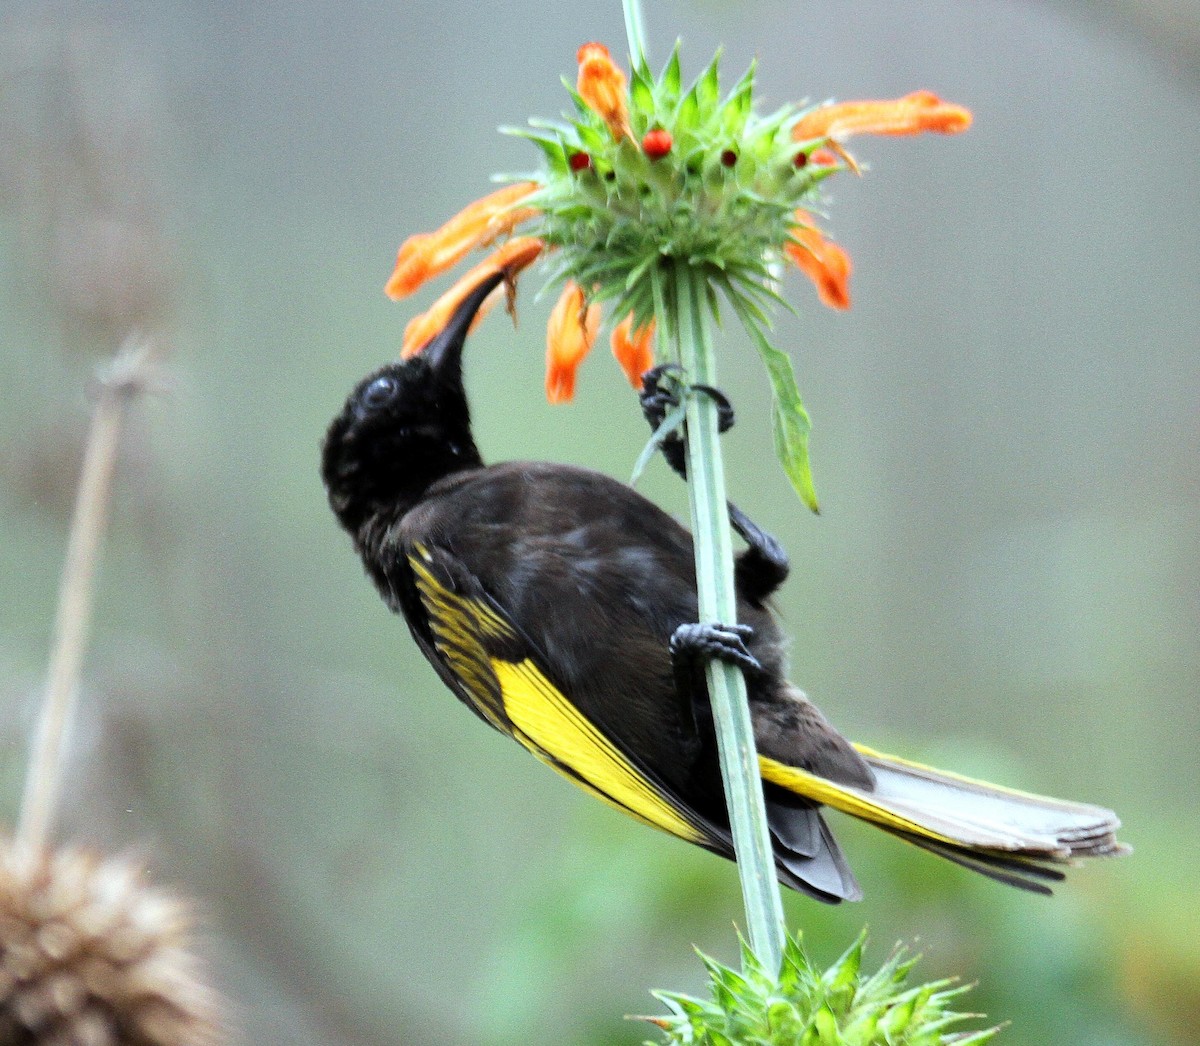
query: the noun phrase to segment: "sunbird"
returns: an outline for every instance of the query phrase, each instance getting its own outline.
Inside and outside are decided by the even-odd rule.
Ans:
[[[322,450],[322,475],[330,505],[388,608],[403,616],[417,645],[449,689],[474,713],[587,792],[640,821],[735,860],[705,673],[708,658],[736,663],[746,680],[776,872],[780,883],[828,903],[860,898],[862,892],[823,814],[824,806],[842,811],[976,872],[1029,891],[1045,894],[1075,859],[1127,852],[1114,836],[1120,822],[1110,810],[1011,790],[881,753],[846,740],[785,674],[784,641],[767,601],[788,573],[781,547],[731,504],[731,523],[748,545],[736,558],[737,624],[699,622],[692,537],[675,519],[632,488],[595,470],[528,460],[485,465],[474,440],[461,365],[470,321],[503,277],[497,272],[478,283],[418,356],[383,366],[358,383],[329,427]],[[664,392],[655,386],[642,399],[648,414],[662,411]],[[682,470],[677,439],[673,464]]]

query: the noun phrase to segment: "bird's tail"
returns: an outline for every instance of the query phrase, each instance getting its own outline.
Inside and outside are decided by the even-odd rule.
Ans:
[[[1130,851],[1114,837],[1120,822],[1108,809],[1020,792],[943,771],[854,745],[875,775],[874,790],[832,782],[802,769],[760,756],[762,779],[798,795],[872,823],[913,844],[994,879],[1037,893],[1051,893],[1048,884],[1065,878],[1061,868],[1081,858],[1117,855]]]

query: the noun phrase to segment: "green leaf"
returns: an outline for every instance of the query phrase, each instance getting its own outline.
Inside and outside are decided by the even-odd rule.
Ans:
[[[812,466],[809,460],[809,434],[813,426],[797,385],[791,357],[771,344],[743,295],[735,293],[727,296],[746,330],[754,341],[767,371],[773,395],[772,412],[772,432],[775,442],[775,454],[800,498],[812,511],[820,513],[816,489],[812,484]]]
[[[702,110],[706,112],[710,111],[716,106],[719,99],[719,63],[722,51],[718,50],[712,61],[705,71],[697,80],[693,88],[696,94]]]
[[[703,1001],[683,993],[655,990],[651,994],[674,1010],[678,1014],[690,1017],[701,1017],[707,1012],[707,1006]]]
[[[813,1022],[819,1037],[819,1042],[832,1044],[842,1041],[838,1031],[837,1020],[829,1006],[825,1004],[820,1007],[814,1015]]]
[[[611,138],[606,129],[602,129],[589,123],[581,123],[575,126],[581,144],[585,150],[593,155],[593,159],[602,154],[609,145]]]
[[[789,311],[794,311],[790,303],[779,295],[772,285],[746,276],[742,270],[735,274],[738,278],[745,292],[759,300],[785,309]],[[765,272],[761,273],[761,279],[770,279],[770,274]]]
[[[881,1021],[881,1027],[885,1034],[897,1035],[908,1029],[916,1009],[916,997],[905,999],[892,1006],[883,1017]]]
[[[803,403],[795,378],[792,363],[789,356],[771,344],[758,326],[754,325],[749,329],[768,371],[773,393],[772,425],[776,454],[797,493],[813,513],[819,513],[819,504],[813,483],[808,447],[811,422]]]
[[[722,328],[723,324],[718,295],[716,289],[711,281],[706,281],[705,286],[707,304],[714,321],[718,328]]]
[[[652,254],[648,256],[631,269],[625,281],[625,290],[629,291],[644,278],[647,269],[658,260]]]
[[[534,143],[543,153],[552,173],[563,175],[568,171],[568,162],[565,149],[559,136],[561,132],[550,134],[531,127],[527,128],[505,126],[498,129],[502,134],[524,138]]]
[[[1001,1030],[1002,1026],[996,1026],[975,1032],[962,1033],[945,1039],[945,1043],[957,1046],[975,1046],[989,1041]]]
[[[668,412],[643,449],[635,463],[629,483],[631,487],[635,485],[651,459],[669,436],[681,427],[686,416],[686,405],[681,401],[677,406]]]
[[[674,119],[676,133],[681,135],[694,129],[697,124],[700,113],[700,109],[695,84],[680,101]]]
[[[640,113],[652,117],[655,109],[653,86],[648,73],[644,65],[640,64],[638,68],[634,70],[630,85],[630,105],[631,113]]]
[[[747,989],[747,981],[733,969],[703,953],[699,953],[701,959],[707,969],[714,986],[718,986],[734,996],[742,994]]]
[[[677,40],[671,56],[660,77],[660,84],[662,92],[662,98],[667,106],[672,106],[678,98],[681,86],[680,48],[681,42]]]
[[[576,89],[576,85],[564,75],[561,78],[561,82],[571,98],[575,106],[578,116],[585,119],[593,115],[592,111],[579,94]]]
[[[758,979],[766,976],[765,968],[753,951],[748,941],[739,932],[739,948],[741,959],[742,970],[748,976]]]
[[[721,124],[726,134],[736,136],[742,133],[752,109],[756,64],[752,61],[746,72],[733,88],[721,108]]]
[[[862,954],[866,939],[865,930],[831,968],[830,972],[833,976],[829,983],[831,993],[838,994],[848,989],[852,990],[858,981],[861,964]]]

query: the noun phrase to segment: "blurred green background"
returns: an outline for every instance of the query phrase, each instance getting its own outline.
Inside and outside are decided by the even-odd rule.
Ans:
[[[152,331],[170,347],[170,389],[139,408],[123,455],[60,836],[147,855],[159,878],[198,898],[210,955],[248,1043],[624,1044],[647,1037],[622,1015],[656,1010],[648,988],[701,989],[693,945],[732,961],[741,906],[732,865],[620,818],[481,726],[441,686],[373,592],[327,509],[315,469],[322,430],[358,377],[396,354],[404,322],[442,287],[396,306],[380,293],[399,242],[487,191],[490,173],[533,168],[534,150],[495,128],[561,112],[578,43],[598,38],[625,54],[619,3],[128,1],[79,5],[7,0],[0,17],[0,770],[6,820],[14,817],[45,656],[92,371],[131,326]],[[1119,1046],[1200,1042],[1199,870],[1200,349],[1200,12],[1185,3],[778,2],[646,4],[653,62],[680,36],[693,73],[723,44],[729,80],[758,56],[762,102],[896,96],[922,86],[973,109],[977,123],[963,138],[857,142],[869,174],[835,180],[828,230],[855,258],[854,309],[830,315],[795,274],[786,288],[799,313],[778,319],[812,414],[820,519],[801,509],[770,455],[765,381],[749,347],[732,330],[722,349],[722,381],[741,415],[726,443],[733,496],[790,548],[795,568],[778,607],[793,639],[793,676],[846,732],[869,743],[1012,784],[1116,807],[1135,856],[1079,871],[1053,900],[1019,895],[840,819],[835,826],[866,889],[866,901],[835,910],[789,895],[788,918],[824,962],[869,924],[872,966],[901,938],[926,954],[918,972],[980,981],[968,1004],[1011,1024],[1002,1043]],[[472,339],[467,372],[485,456],[557,458],[626,476],[647,435],[630,391],[603,349],[585,366],[575,406],[550,409],[541,395],[544,320],[550,305],[526,276],[517,333],[497,314]],[[682,486],[656,464],[641,489],[681,513]]]

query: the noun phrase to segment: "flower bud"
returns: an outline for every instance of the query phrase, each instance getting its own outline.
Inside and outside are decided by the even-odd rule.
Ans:
[[[577,52],[578,68],[577,91],[587,105],[603,119],[614,139],[619,140],[624,137],[632,137],[628,116],[628,94],[625,74],[612,61],[608,49],[602,44],[594,42],[582,45]]]

